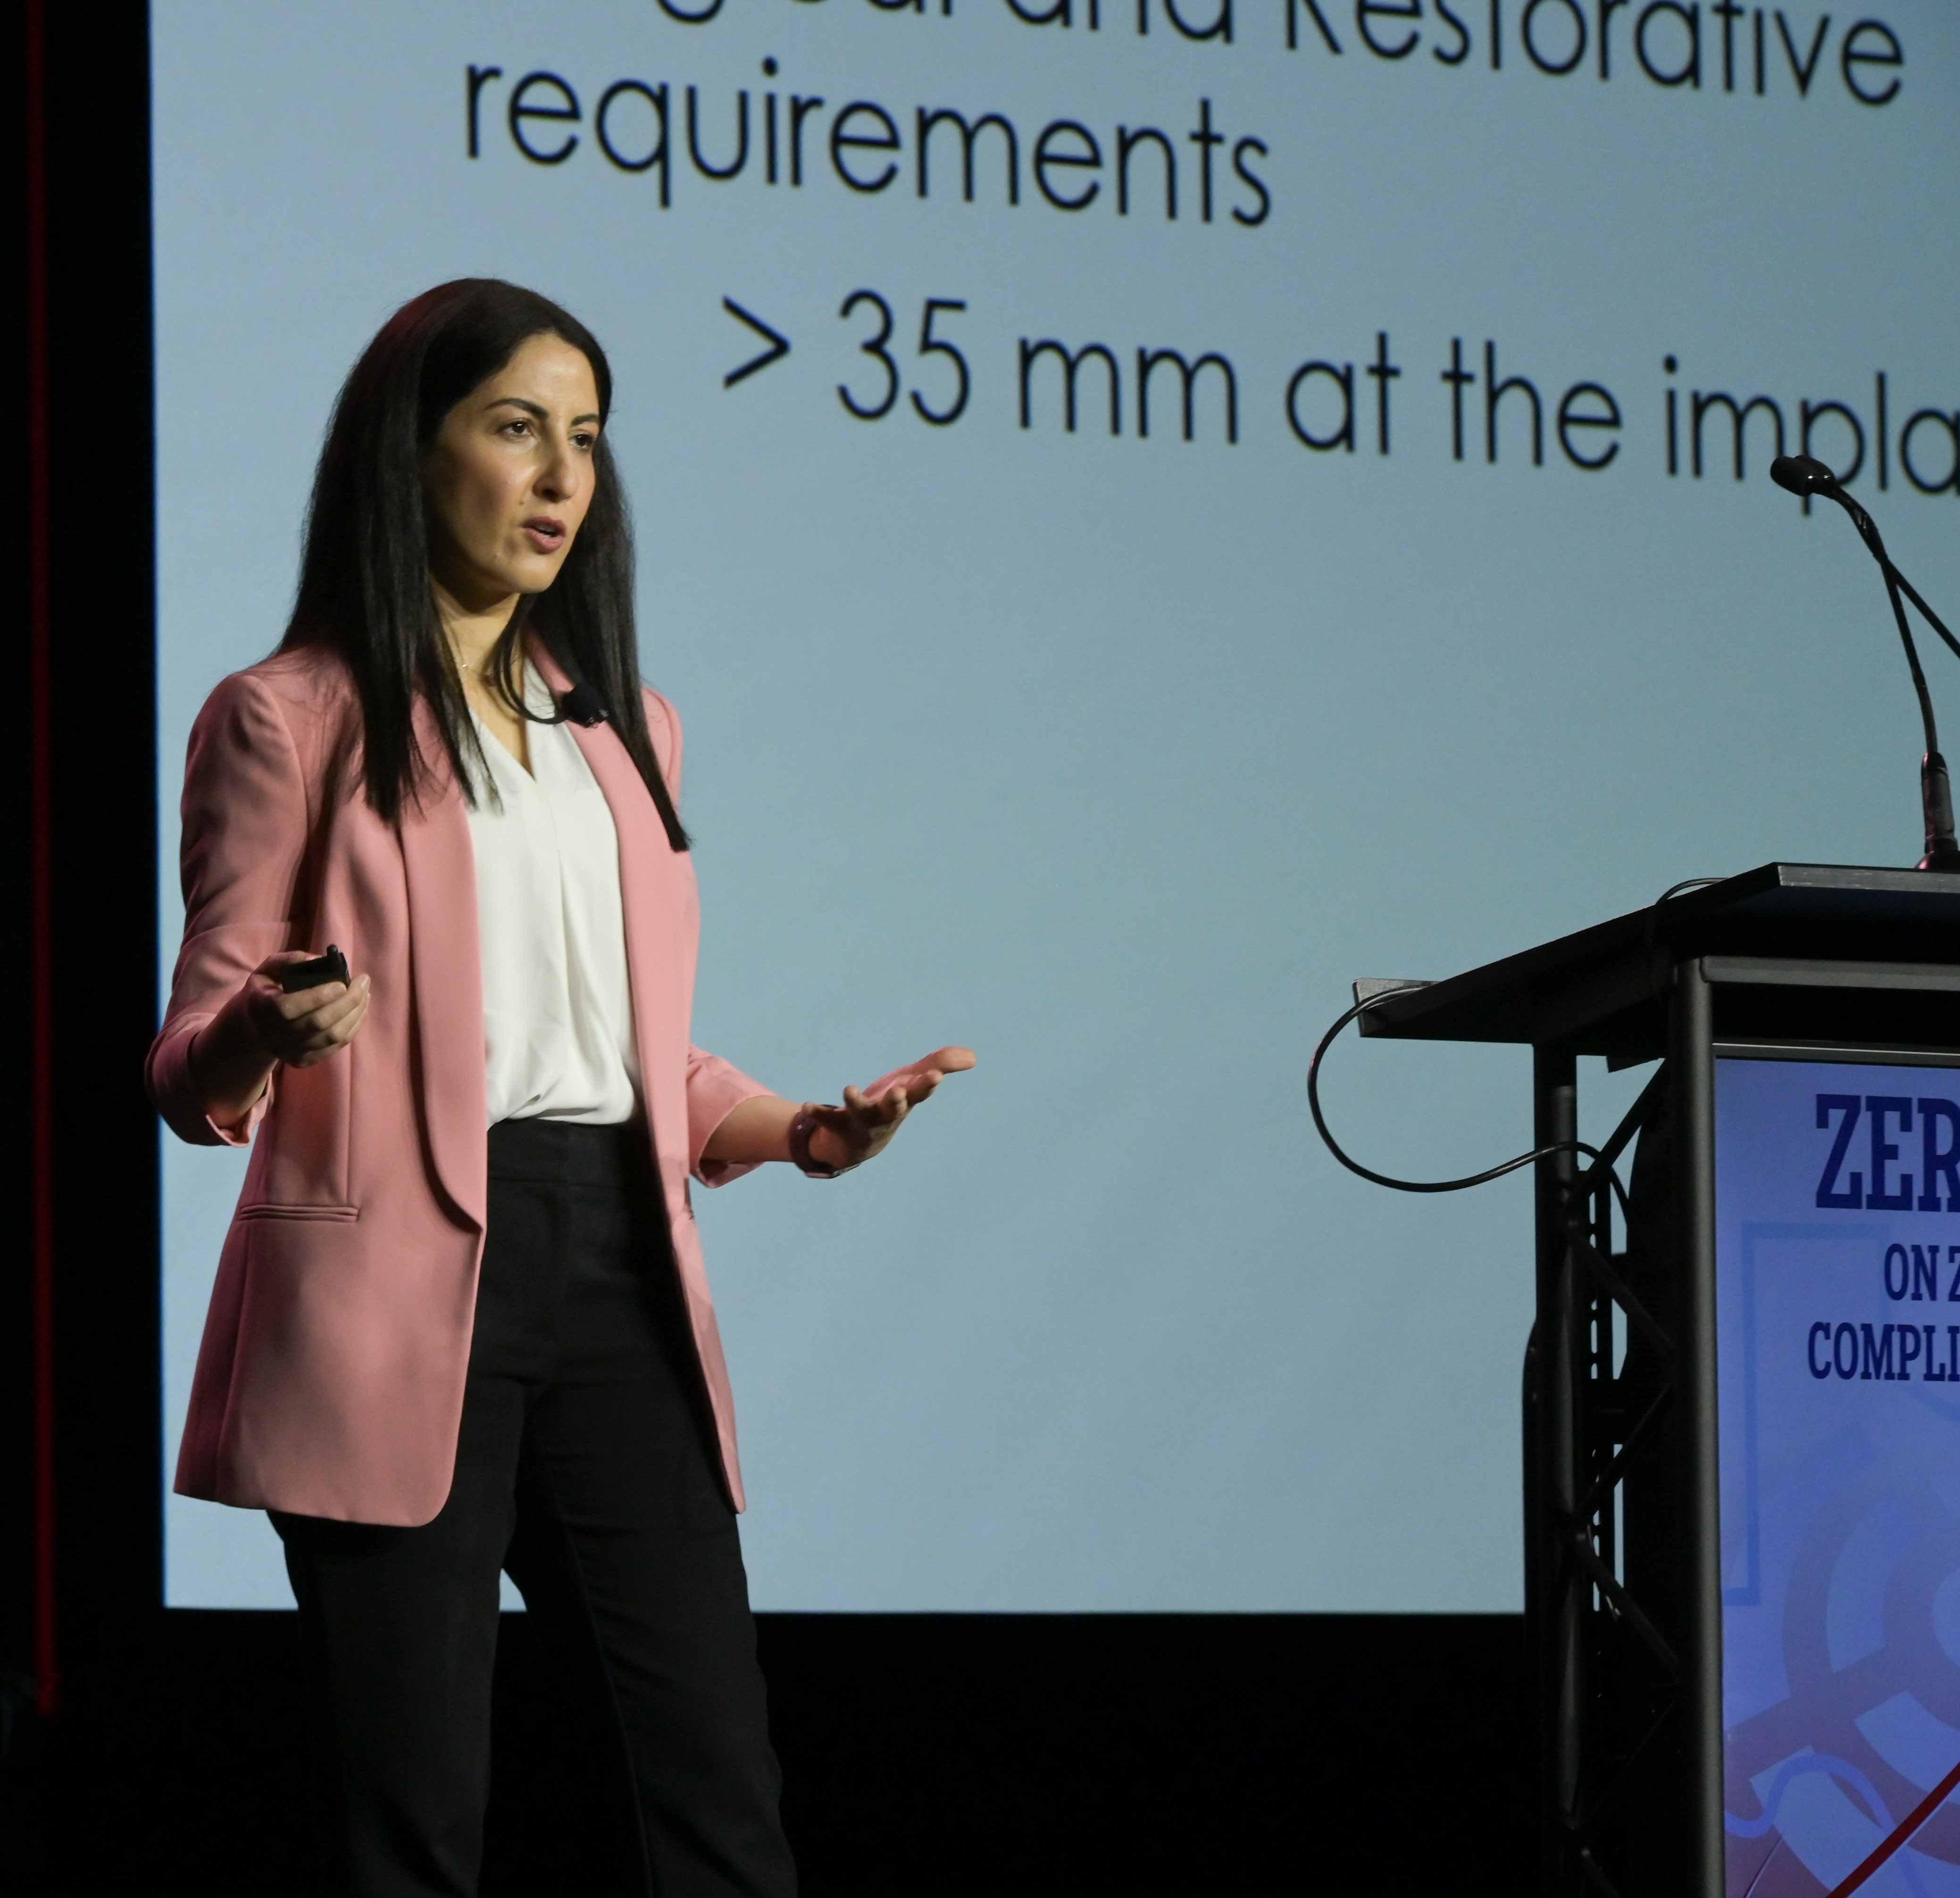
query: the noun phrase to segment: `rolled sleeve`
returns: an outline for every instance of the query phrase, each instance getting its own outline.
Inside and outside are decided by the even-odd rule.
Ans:
[[[691,1046],[689,1051],[687,1089],[689,1131],[689,1165],[691,1175],[707,1188],[723,1185],[754,1169],[757,1162],[736,1163],[708,1160],[704,1156],[705,1146],[730,1111],[746,1099],[773,1096],[774,1091],[742,1072],[723,1059]]]
[[[215,1017],[209,1012],[182,1016],[172,1021],[153,1044],[145,1065],[145,1083],[153,1102],[171,1130],[189,1144],[248,1146],[270,1106],[276,1073],[241,1122],[232,1127],[221,1127],[205,1111],[198,1099],[189,1070],[192,1045],[198,1033]]]

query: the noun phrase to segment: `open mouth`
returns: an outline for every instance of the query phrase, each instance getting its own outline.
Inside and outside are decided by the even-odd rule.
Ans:
[[[522,531],[527,540],[534,550],[542,554],[555,553],[563,547],[567,538],[565,528],[562,522],[550,517],[532,517],[523,523]]]

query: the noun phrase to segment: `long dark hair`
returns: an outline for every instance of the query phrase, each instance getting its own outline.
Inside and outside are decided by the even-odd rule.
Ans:
[[[464,796],[472,798],[482,757],[450,645],[441,629],[431,585],[422,460],[447,412],[535,335],[554,335],[587,358],[597,386],[603,429],[594,454],[595,488],[585,520],[552,587],[520,602],[491,654],[485,675],[520,714],[523,638],[528,628],[596,692],[647,785],[676,851],[689,845],[651,746],[639,682],[634,612],[632,537],[621,484],[603,428],[612,396],[609,364],[594,337],[569,313],[535,292],[498,279],[464,278],[435,287],[399,309],[368,346],[337,398],[316,476],[307,520],[298,599],[279,650],[326,647],[344,660],[356,685],[362,712],[361,775],[368,803],[391,824],[420,796],[434,761],[423,756],[414,725],[415,699],[425,698]]]

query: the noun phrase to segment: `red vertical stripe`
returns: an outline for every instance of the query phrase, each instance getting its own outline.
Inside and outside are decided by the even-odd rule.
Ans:
[[[34,1671],[41,1714],[56,1711],[60,1699],[56,1605],[50,434],[46,40],[43,0],[24,0],[27,148],[27,301],[28,323],[28,474],[29,485],[28,697],[30,728],[30,986],[31,1008],[31,1273],[33,1460]]]

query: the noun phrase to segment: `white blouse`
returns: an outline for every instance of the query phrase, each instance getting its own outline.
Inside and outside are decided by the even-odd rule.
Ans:
[[[474,854],[484,1007],[488,1122],[542,1117],[602,1125],[633,1118],[640,1077],[633,1037],[616,828],[604,795],[566,726],[531,723],[527,730],[531,769],[528,772],[478,720],[476,730],[497,800],[479,784],[469,821]],[[543,715],[554,710],[551,694],[533,666],[523,675],[527,703]]]

